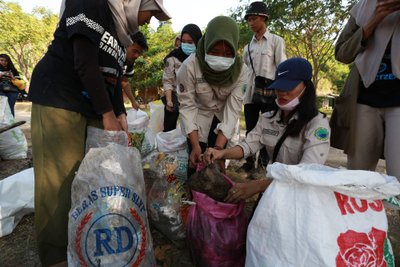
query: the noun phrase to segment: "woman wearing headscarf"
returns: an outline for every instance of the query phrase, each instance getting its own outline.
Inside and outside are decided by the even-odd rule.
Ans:
[[[222,150],[218,150],[211,148],[207,149],[204,158],[207,164],[222,159],[241,159],[257,153],[260,149],[265,148],[271,161],[287,164],[313,163],[324,164],[328,156],[330,146],[329,139],[330,130],[328,120],[324,114],[318,112],[316,104],[316,91],[312,80],[312,65],[304,58],[291,58],[279,64],[276,71],[275,81],[268,87],[275,90],[277,96],[274,110],[263,114],[255,127],[240,144],[234,147]],[[272,181],[271,179],[260,179],[234,185],[229,191],[225,201],[235,203],[246,199],[258,193],[264,192]]]
[[[358,169],[375,171],[379,158],[384,157],[386,161],[386,172],[400,179],[400,138],[400,6],[400,0],[360,0],[350,11],[351,16],[336,44],[335,51],[335,59],[348,64],[354,62],[346,82],[339,98],[337,99],[330,123],[332,128],[332,146],[343,149],[348,158],[347,167],[351,169]]]
[[[180,104],[180,111],[182,131],[189,138],[189,175],[194,172],[195,165],[200,161],[201,155],[207,147],[215,147],[220,150],[225,147],[228,140],[232,138],[242,105],[243,99],[243,94],[246,89],[247,69],[238,53],[239,30],[235,21],[229,17],[219,16],[209,22],[204,35],[199,41],[196,53],[188,57],[183,63],[177,74],[177,91]]]
[[[197,44],[202,36],[200,28],[194,24],[188,24],[182,29],[180,39],[180,46],[169,53],[164,59],[165,66],[163,76],[163,88],[165,96],[162,99],[165,106],[164,111],[164,132],[175,130],[179,114],[179,103],[176,94],[176,75],[183,61],[196,51]]]
[[[19,78],[19,73],[16,69],[10,57],[6,54],[0,54],[0,96],[5,96],[8,98],[8,102],[11,110],[12,115],[15,116],[14,109],[15,104],[18,97],[19,91],[17,87],[13,85],[13,81]]]
[[[84,156],[86,129],[89,124],[113,131],[127,130],[125,109],[123,104],[120,78],[122,74],[122,68],[126,58],[126,47],[132,43],[130,35],[137,31],[139,25],[145,25],[153,15],[162,20],[170,19],[160,0],[67,0],[63,2],[59,24],[54,34],[54,39],[50,45],[47,52],[33,71],[29,93],[29,98],[32,102],[32,137],[33,159],[35,174],[35,222],[40,260],[43,266],[55,265],[66,266],[67,252],[68,214],[70,207],[70,189],[74,174]]]

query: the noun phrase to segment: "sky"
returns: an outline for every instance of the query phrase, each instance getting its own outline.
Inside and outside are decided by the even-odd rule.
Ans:
[[[204,29],[209,21],[216,16],[221,15],[227,15],[229,14],[228,10],[239,5],[240,0],[164,0],[164,5],[165,7],[172,17],[172,26],[175,32],[179,32],[186,24],[193,23],[198,25],[202,29]],[[60,8],[61,0],[5,0],[8,2],[16,2],[20,4],[25,12],[30,12],[34,7],[41,6],[51,9],[53,12],[58,14]],[[150,24],[154,27],[158,27],[158,21],[153,17]]]

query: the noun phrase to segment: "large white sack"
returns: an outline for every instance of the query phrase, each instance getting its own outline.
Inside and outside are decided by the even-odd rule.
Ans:
[[[262,196],[248,228],[246,266],[289,266],[303,267],[338,266],[392,266],[393,258],[389,241],[387,237],[387,219],[384,207],[381,200],[396,195],[400,195],[400,185],[396,178],[374,172],[337,169],[315,164],[286,165],[278,163],[268,166],[267,176],[274,180]]]
[[[34,212],[34,175],[33,168],[29,168],[6,178],[0,181],[0,237],[10,234],[14,229],[24,215]]]
[[[71,187],[71,209],[69,213],[68,234],[68,266],[139,266],[146,267],[155,266],[155,261],[147,215],[145,192],[143,174],[139,152],[135,149],[115,144],[111,144],[105,147],[90,149],[81,164]]]
[[[150,109],[150,116],[149,127],[155,134],[159,132],[163,131],[164,127],[163,123],[164,121],[164,106],[163,104],[159,104],[152,102],[149,103]]]
[[[19,127],[16,127],[0,134],[0,158],[8,160],[15,159],[22,159],[27,158],[27,153],[28,147],[26,139],[23,133]],[[9,106],[7,97],[3,96],[0,96],[0,127],[9,126],[16,122],[12,114]]]

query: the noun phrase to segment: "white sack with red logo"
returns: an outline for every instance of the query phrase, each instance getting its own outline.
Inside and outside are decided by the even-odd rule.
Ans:
[[[69,215],[68,236],[69,240],[68,249],[68,266],[137,266],[146,267],[155,266],[155,260],[146,209],[145,188],[140,154],[137,149],[130,148],[115,144],[111,144],[105,147],[90,149],[83,160],[72,184],[71,193],[71,208]]]
[[[247,237],[247,243],[246,266],[264,267],[289,266],[304,267],[339,266],[365,266],[384,267],[395,266],[389,241],[387,237],[388,224],[386,214],[381,200],[396,195],[400,195],[400,184],[395,177],[385,175],[374,172],[337,169],[315,164],[286,165],[275,163],[267,167],[267,176],[274,179],[263,195],[248,228]]]

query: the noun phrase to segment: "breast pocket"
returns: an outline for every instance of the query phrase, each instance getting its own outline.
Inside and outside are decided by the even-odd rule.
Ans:
[[[282,147],[283,151],[284,149],[285,157],[288,161],[288,163],[292,164],[296,164],[301,161],[303,151],[303,147],[304,143],[300,140],[289,137],[288,137],[282,145]]]
[[[196,92],[196,94],[200,103],[205,106],[209,106],[213,99],[213,93],[212,88],[205,83],[198,83],[195,90]]]

